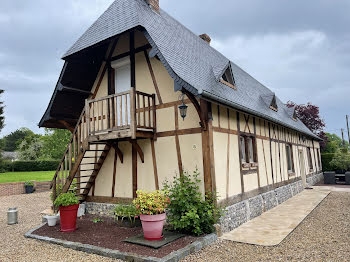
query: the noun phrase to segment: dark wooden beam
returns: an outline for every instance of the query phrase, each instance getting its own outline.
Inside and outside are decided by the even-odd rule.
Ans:
[[[205,120],[201,111],[201,108],[197,100],[194,95],[185,89],[182,89],[182,92],[187,96],[194,106],[197,112],[200,119],[200,123],[201,127],[205,130],[207,130],[207,122]]]
[[[60,91],[68,91],[80,93],[85,94],[89,96],[90,95],[91,95],[93,94],[89,91],[79,89],[65,86],[62,85],[60,89]]]
[[[114,146],[113,147],[116,152],[116,153],[119,158],[121,163],[123,163],[123,154],[119,148],[117,143],[116,143],[112,145]]]
[[[116,56],[110,58],[109,61],[114,61],[128,56],[132,53],[129,51],[124,53],[123,53]],[[151,45],[149,44],[147,44],[145,45],[134,49],[134,53],[137,53],[142,52],[146,50],[151,48]]]
[[[58,122],[65,126],[69,131],[73,133],[73,132],[75,128],[75,127],[71,125],[66,121],[62,120],[58,120]]]
[[[148,54],[146,50],[144,50],[144,53],[145,57],[150,73],[154,86],[157,96],[159,103],[159,104],[163,104],[159,90],[157,82],[155,76]]]
[[[136,151],[139,155],[142,162],[143,164],[144,162],[144,154],[141,148],[137,142],[136,140],[131,140],[133,139],[129,140],[129,141],[132,145],[132,146]]]

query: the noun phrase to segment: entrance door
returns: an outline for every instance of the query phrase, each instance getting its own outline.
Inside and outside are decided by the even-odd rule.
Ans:
[[[131,89],[131,79],[130,64],[130,60],[129,56],[115,61],[111,63],[112,68],[114,68],[115,76],[115,92],[116,94],[132,90]],[[119,116],[117,122],[118,126],[122,126],[130,125],[130,95],[126,95],[128,96],[118,97],[117,104],[117,109],[122,108],[122,119],[119,119]],[[127,103],[127,108],[125,105]],[[126,108],[128,109],[126,113]],[[121,102],[121,107],[120,105]]]
[[[301,175],[303,186],[305,188],[307,187],[306,182],[305,164],[305,162],[303,150],[299,150],[299,163]]]

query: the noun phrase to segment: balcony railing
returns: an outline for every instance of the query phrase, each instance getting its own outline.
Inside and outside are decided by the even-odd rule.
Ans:
[[[133,139],[137,138],[137,132],[156,132],[156,113],[155,94],[148,94],[132,89],[130,91],[119,93],[96,99],[90,100],[86,100],[85,110],[86,114],[88,135],[93,136],[109,133],[126,131]]]

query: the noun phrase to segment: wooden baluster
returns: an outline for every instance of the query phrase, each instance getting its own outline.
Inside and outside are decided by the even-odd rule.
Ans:
[[[65,178],[65,182],[67,179],[67,175],[68,177],[67,171],[68,167],[67,158],[67,154],[65,154],[64,163]]]
[[[129,120],[128,115],[128,107],[127,109],[128,105],[127,101],[128,99],[128,95],[126,95],[128,94],[124,95],[125,99],[125,105],[124,103],[125,108],[124,106],[125,110],[124,108],[125,113],[126,125],[127,127],[129,124],[128,118]]]
[[[73,138],[73,156],[75,162],[76,156],[76,136],[74,133]]]
[[[56,198],[56,193],[57,195],[56,190],[57,176],[56,176],[53,181],[53,185],[52,198],[53,202],[54,202]]]
[[[101,130],[104,130],[104,110],[103,103],[104,105],[104,100],[101,100]]]
[[[145,101],[145,97],[146,96],[142,95],[143,99],[143,127],[147,126],[146,125],[146,112]]]
[[[148,96],[148,125],[146,126],[151,127],[151,107],[150,100],[150,96]]]
[[[130,92],[130,102],[131,124],[130,129],[131,133],[131,137],[132,139],[136,139],[136,133],[137,129],[136,124],[136,103],[135,88],[132,88]]]
[[[120,126],[124,126],[122,112],[122,103],[123,101],[122,96],[118,96],[119,98],[119,108],[118,106],[120,121]]]
[[[97,122],[97,132],[101,131],[100,130],[100,104],[99,106],[100,102],[98,101],[96,102],[97,108],[96,107],[97,111],[97,120],[96,118]]]
[[[117,127],[118,125],[118,121],[117,106],[117,96],[115,96],[114,99],[114,115],[115,123],[114,127]]]
[[[87,99],[86,101],[85,99],[85,112],[84,116],[86,125],[86,132],[87,136],[89,136],[90,130],[90,104]]]
[[[69,144],[69,171],[73,170],[72,169],[72,144]]]
[[[92,123],[93,135],[95,135],[95,102],[93,102],[91,103],[92,111]],[[89,117],[90,119],[90,116]]]
[[[152,95],[153,107],[153,130],[155,137],[156,135],[156,131],[157,133],[156,126],[156,107],[155,94]]]
[[[62,189],[64,185],[64,181],[63,177],[64,179],[63,174],[63,163],[62,161],[60,170],[61,172],[61,181]]]
[[[137,105],[138,117],[138,121],[137,126],[140,126],[141,125],[140,114],[140,107],[141,109],[140,104],[140,97],[138,92],[137,95]]]

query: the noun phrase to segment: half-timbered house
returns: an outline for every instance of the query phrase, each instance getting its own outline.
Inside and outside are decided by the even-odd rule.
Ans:
[[[77,194],[88,203],[113,203],[130,202],[136,195],[137,188],[149,191],[161,188],[164,181],[185,170],[192,171],[197,168],[201,175],[201,191],[216,191],[219,196],[218,205],[224,205],[237,212],[229,212],[222,222],[224,230],[228,230],[289,198],[320,179],[321,168],[319,139],[296,117],[293,108],[287,108],[276,95],[211,46],[209,35],[196,35],[160,8],[158,0],[116,0],[76,42],[63,56],[64,65],[48,107],[40,122],[39,127],[69,129],[72,133],[71,140],[53,179],[53,185],[61,184],[65,193],[73,185],[77,186]],[[183,104],[188,106],[185,117],[178,107]],[[237,218],[238,211],[249,215]]]

